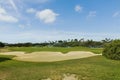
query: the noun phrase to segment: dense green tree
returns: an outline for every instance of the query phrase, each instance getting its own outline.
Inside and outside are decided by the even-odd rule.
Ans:
[[[1,42],[0,43],[0,48],[3,47],[5,47],[5,44]]]
[[[115,40],[110,43],[106,44],[102,54],[104,55],[102,56],[105,56],[107,58],[116,60],[120,60],[120,40]]]
[[[33,47],[38,47],[36,46],[41,47],[46,47],[44,46],[53,47],[51,46],[58,47],[76,47],[80,46],[94,48],[99,48],[104,46],[104,44],[111,42],[111,39],[107,39],[107,37],[105,40],[99,41],[88,40],[84,40],[84,38],[80,39],[71,39],[65,40],[51,41],[40,43],[22,43],[10,44],[6,44],[6,46],[15,47],[28,47],[32,46]]]

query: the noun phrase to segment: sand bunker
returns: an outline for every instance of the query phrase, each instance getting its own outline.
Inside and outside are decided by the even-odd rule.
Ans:
[[[73,59],[77,59],[89,57],[96,56],[100,54],[95,54],[91,52],[79,51],[71,51],[73,52],[69,52],[65,54],[64,54],[60,52],[35,52],[31,53],[27,54],[29,53],[25,54],[25,52],[12,52],[0,53],[2,55],[12,55],[17,56],[12,59],[23,61],[38,62],[49,62],[60,61]]]
[[[53,79],[50,78],[44,79],[41,80],[82,80],[80,79],[79,79],[77,75],[75,74],[71,74],[67,73],[69,74],[64,74],[62,77],[62,79],[59,78],[61,77],[56,78],[58,77],[53,77]],[[54,79],[54,78],[55,78],[56,79]]]

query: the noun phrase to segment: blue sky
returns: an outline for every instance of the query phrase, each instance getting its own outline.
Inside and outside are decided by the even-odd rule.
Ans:
[[[120,28],[120,0],[0,0],[0,41],[5,42],[13,43],[22,42],[41,42],[48,41],[64,39],[63,40],[78,38],[77,39],[85,38],[86,39],[101,40],[105,38],[109,38],[118,39],[120,36],[120,32],[119,34]]]

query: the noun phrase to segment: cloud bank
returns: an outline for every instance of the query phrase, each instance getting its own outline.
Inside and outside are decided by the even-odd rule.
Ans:
[[[8,14],[5,9],[1,8],[0,9],[0,21],[5,22],[18,22],[18,19]]]

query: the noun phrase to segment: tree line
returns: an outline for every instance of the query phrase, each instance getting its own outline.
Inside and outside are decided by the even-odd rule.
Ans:
[[[46,47],[44,46],[51,47],[79,47],[80,46],[94,48],[99,48],[103,47],[106,43],[108,43],[112,41],[112,39],[105,38],[104,40],[98,41],[91,40],[77,39],[73,39],[63,40],[51,41],[40,43],[29,43],[31,42],[23,43],[13,43],[15,44],[4,43],[0,42],[0,47],[6,47],[4,46],[13,47]]]

